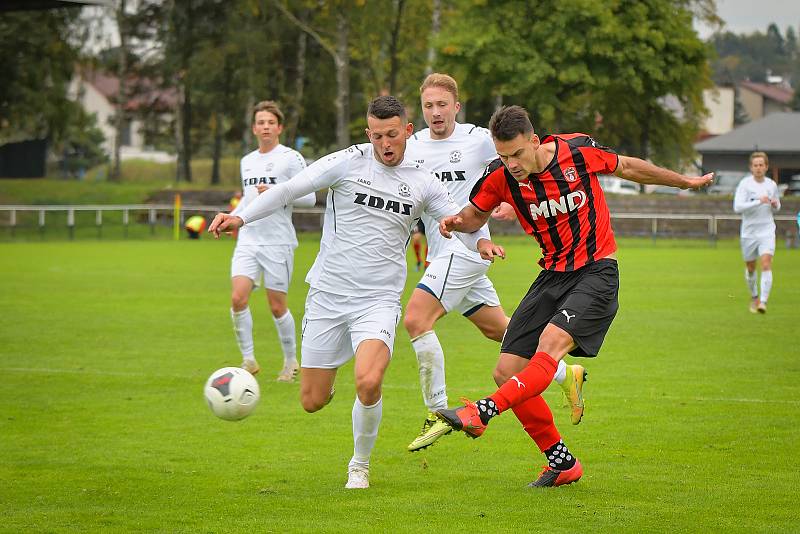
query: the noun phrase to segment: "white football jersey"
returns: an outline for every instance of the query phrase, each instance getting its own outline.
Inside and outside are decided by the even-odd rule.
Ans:
[[[460,212],[460,206],[453,202],[447,190],[430,171],[406,156],[403,162],[393,167],[386,166],[375,159],[372,144],[365,143],[331,154],[312,164],[301,176],[308,176],[316,189],[329,188],[325,219],[319,253],[306,279],[310,286],[335,294],[358,297],[400,299],[407,273],[406,250],[412,229],[424,212],[435,220]]]
[[[755,238],[771,236],[775,235],[776,228],[772,214],[780,209],[779,194],[775,182],[766,176],[762,182],[757,182],[751,174],[741,180],[736,190],[734,200],[734,211],[742,214],[741,230],[740,234],[742,238]],[[760,199],[765,196],[773,200],[778,200],[778,206],[774,208],[769,204],[762,203]]]
[[[239,215],[259,194],[256,186],[263,185],[270,187],[286,181],[307,167],[300,153],[279,143],[267,153],[262,153],[256,150],[243,157],[240,164],[240,172],[243,194],[240,203],[232,213]],[[298,245],[292,221],[292,205],[286,205],[284,208],[265,218],[242,227],[238,235],[237,246],[288,245],[295,247]]]
[[[497,158],[496,150],[489,131],[471,124],[462,124],[456,123],[454,132],[446,139],[432,139],[428,128],[414,134],[409,140],[406,157],[432,170],[449,191],[455,202],[461,207],[469,205],[469,195],[476,182],[481,178],[486,167],[491,161]],[[429,217],[423,216],[428,244],[428,260],[447,254],[453,253],[484,263],[490,263],[481,259],[478,253],[467,249],[459,239],[446,239],[438,232],[438,223]]]

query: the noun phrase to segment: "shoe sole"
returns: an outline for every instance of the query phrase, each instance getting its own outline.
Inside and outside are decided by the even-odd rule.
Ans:
[[[577,425],[581,422],[584,414],[585,408],[585,402],[583,398],[582,392],[582,388],[585,383],[588,379],[588,373],[584,368],[582,374],[580,378],[576,377],[576,379],[579,383],[580,397],[581,404],[581,409],[579,417],[575,421],[572,417],[572,424]]]
[[[433,437],[433,439],[428,443],[422,445],[414,446],[414,441],[406,448],[410,452],[416,452],[427,448],[435,444],[438,440],[440,438],[451,433],[454,430],[451,426],[444,431],[429,437]]]

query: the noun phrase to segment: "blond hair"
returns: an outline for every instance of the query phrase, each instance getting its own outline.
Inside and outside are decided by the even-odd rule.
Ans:
[[[276,102],[267,100],[268,101],[262,101],[256,104],[253,109],[252,116],[252,120],[255,121],[255,117],[258,112],[265,111],[272,113],[277,119],[279,125],[282,125],[284,121],[284,116],[282,112],[278,106]]]
[[[454,100],[458,103],[458,85],[454,78],[446,74],[438,73],[433,73],[427,76],[420,87],[420,94],[430,87],[439,87],[449,92],[454,96]]]
[[[752,165],[754,159],[757,158],[763,158],[766,167],[770,166],[769,165],[769,161],[766,153],[762,151],[758,151],[751,153],[749,157],[749,164]]]

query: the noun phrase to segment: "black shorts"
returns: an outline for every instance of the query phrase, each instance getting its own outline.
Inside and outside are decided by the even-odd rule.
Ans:
[[[596,357],[618,309],[619,272],[617,262],[611,259],[602,259],[575,271],[568,272],[542,271],[518,306],[511,319],[501,345],[501,351],[530,359],[535,354],[541,333],[549,322],[567,331],[578,346],[569,354],[581,357]]]
[[[425,235],[425,226],[421,219],[419,221],[418,219],[416,226],[412,229],[412,233],[419,233],[423,235]]]

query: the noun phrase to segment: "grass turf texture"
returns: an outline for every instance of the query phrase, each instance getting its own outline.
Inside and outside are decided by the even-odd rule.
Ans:
[[[775,261],[775,284],[766,317],[749,314],[738,248],[732,240],[717,247],[651,247],[647,241],[621,241],[621,308],[599,358],[588,361],[587,412],[580,426],[572,427],[554,386],[546,393],[565,441],[584,463],[585,477],[577,484],[556,489],[526,490],[544,461],[511,413],[495,419],[484,437],[474,441],[454,433],[420,454],[406,452],[424,417],[413,352],[401,326],[384,390],[384,417],[372,462],[371,488],[361,493],[343,489],[352,445],[350,413],[354,396],[352,363],[340,370],[335,401],[317,414],[305,414],[298,403],[298,386],[273,381],[281,365],[280,349],[262,291],[251,297],[262,392],[261,404],[250,418],[234,424],[213,418],[202,397],[202,384],[214,369],[240,362],[228,317],[231,240],[194,242],[136,241],[3,243],[0,267],[0,368],[5,382],[0,390],[0,513],[3,531],[321,531],[654,532],[785,532],[800,529],[796,498],[799,475],[797,309],[800,298],[800,251],[779,249]],[[451,406],[461,394],[476,398],[495,390],[490,376],[499,348],[454,314],[436,324],[446,355]],[[509,314],[538,271],[530,238],[502,238],[510,258],[489,271]],[[302,280],[316,253],[319,236],[301,236],[290,303],[299,327],[306,287]],[[410,270],[405,299],[420,276]]]

